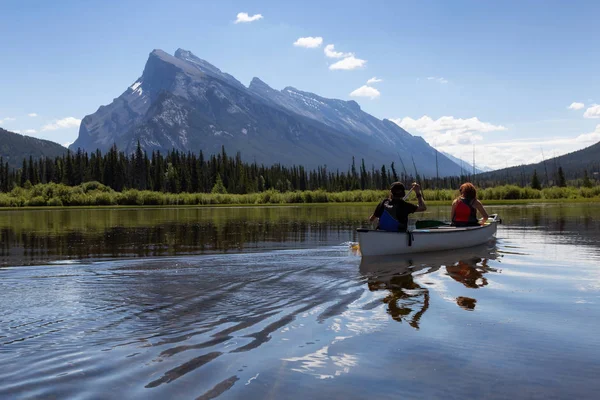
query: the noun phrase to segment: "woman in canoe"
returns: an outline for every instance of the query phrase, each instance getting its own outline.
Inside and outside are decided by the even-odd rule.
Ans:
[[[391,185],[389,197],[380,202],[372,215],[368,220],[372,222],[379,217],[378,229],[387,231],[402,232],[406,232],[408,225],[408,215],[415,212],[427,210],[424,202],[420,187],[417,183],[412,183],[412,189],[415,193],[418,201],[418,205],[406,202],[404,199],[405,195],[405,188],[403,184],[399,182],[395,182]]]
[[[468,182],[460,185],[460,196],[454,200],[452,204],[451,215],[452,225],[459,227],[484,225],[489,216],[481,203],[477,198],[476,193],[476,189],[473,184]],[[481,222],[478,221],[477,216],[477,210],[483,218]]]

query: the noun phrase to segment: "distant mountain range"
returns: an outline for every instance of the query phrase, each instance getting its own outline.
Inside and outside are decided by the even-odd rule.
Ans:
[[[558,168],[562,168],[566,179],[582,179],[586,170],[587,170],[589,178],[600,179],[600,142],[593,145],[577,151],[549,159],[545,161],[534,164],[530,164],[500,169],[479,174],[476,178],[479,181],[489,180],[490,181],[506,181],[518,184],[530,184],[534,170],[537,171],[538,178],[544,184],[557,184]]]
[[[159,150],[163,152],[175,149],[198,153],[201,149],[205,154],[218,153],[223,145],[229,154],[240,151],[244,160],[267,164],[277,163],[302,165],[311,168],[325,165],[330,169],[347,170],[355,157],[357,170],[363,158],[368,169],[395,162],[398,173],[403,170],[398,160],[401,156],[408,172],[413,173],[413,157],[420,175],[435,176],[435,150],[420,137],[413,136],[388,119],[380,120],[363,111],[356,102],[325,98],[290,87],[277,91],[255,77],[247,88],[232,76],[185,50],[178,49],[173,57],[161,50],[151,52],[141,77],[137,80],[109,105],[100,107],[97,111],[83,118],[77,140],[69,147],[73,150],[80,148],[89,151],[106,150],[115,143],[122,150],[132,152],[139,143],[146,151]],[[437,157],[441,175],[459,175],[461,167],[444,155]]]
[[[451,154],[441,151],[442,155],[443,154],[462,168],[464,172],[462,173],[465,175],[469,175],[473,173],[473,165],[461,159],[451,155]],[[475,174],[477,174],[485,172],[492,171],[492,169],[484,166],[479,168],[475,166]]]
[[[56,156],[60,156],[67,152],[66,148],[54,142],[35,138],[8,131],[4,129],[0,128],[0,156],[3,158],[4,162],[8,162],[10,167],[15,168],[22,168],[23,159],[31,157],[35,159],[46,157],[54,159]]]

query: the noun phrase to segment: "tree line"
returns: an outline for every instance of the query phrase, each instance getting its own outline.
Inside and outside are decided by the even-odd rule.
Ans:
[[[146,190],[171,193],[220,193],[243,194],[276,190],[280,192],[314,190],[337,192],[357,190],[381,190],[389,188],[391,183],[397,181],[408,182],[417,181],[426,189],[456,189],[465,181],[477,181],[477,176],[468,175],[440,178],[420,177],[416,170],[414,175],[405,170],[399,171],[394,162],[377,168],[372,164],[369,169],[363,160],[359,163],[353,158],[347,171],[330,170],[324,165],[310,171],[302,166],[287,166],[276,164],[268,166],[243,161],[240,152],[231,157],[222,146],[220,153],[207,156],[201,151],[197,154],[190,152],[170,151],[165,154],[154,150],[150,155],[138,144],[136,150],[131,155],[121,151],[114,145],[104,155],[98,150],[89,154],[80,149],[75,152],[70,151],[54,158],[23,158],[22,168],[12,168],[0,156],[0,191],[8,192],[17,187],[27,187],[41,183],[60,183],[70,186],[76,186],[86,182],[97,181],[119,192],[128,189]],[[533,175],[520,186],[543,187],[535,169]],[[479,181],[479,186],[488,187],[514,182],[492,181],[488,180]],[[586,170],[579,185],[593,186]],[[564,175],[559,168],[558,186],[566,186]]]

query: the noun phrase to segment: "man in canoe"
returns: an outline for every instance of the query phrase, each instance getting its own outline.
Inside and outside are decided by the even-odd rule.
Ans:
[[[395,182],[391,185],[389,197],[380,202],[369,219],[372,223],[377,217],[379,221],[377,229],[388,231],[401,232],[406,232],[408,227],[408,215],[415,212],[427,210],[424,202],[420,187],[417,183],[413,183],[411,190],[415,192],[418,201],[418,205],[406,202],[404,198],[406,194],[404,185],[400,182]]]
[[[460,196],[452,202],[451,217],[452,225],[459,227],[484,225],[489,216],[481,203],[477,198],[476,189],[472,183],[466,182],[460,186]],[[481,222],[478,221],[477,216],[477,211],[479,211],[483,218]]]

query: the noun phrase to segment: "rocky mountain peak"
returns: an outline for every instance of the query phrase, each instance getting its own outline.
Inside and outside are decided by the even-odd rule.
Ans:
[[[253,78],[248,89],[233,77],[187,50],[179,48],[173,56],[159,49],[151,52],[142,75],[110,104],[83,119],[78,139],[71,147],[93,151],[98,148],[105,151],[115,143],[124,151],[134,151],[138,141],[146,151],[158,150],[162,151],[179,150],[210,153],[219,152],[224,145],[230,153],[240,152],[244,158],[266,164],[279,163],[303,165],[310,168],[325,164],[332,168],[345,169],[352,158],[364,159],[367,164],[389,163],[397,158],[397,151],[411,150],[420,171],[425,174],[432,173],[434,151],[422,138],[414,137],[390,121],[378,119],[362,110],[357,102],[327,98],[289,86],[280,91],[272,88],[258,78]],[[455,175],[461,169],[445,157],[440,156],[440,169]]]
[[[260,89],[265,90],[276,90],[274,89],[273,89],[266,83],[257,77],[254,77],[251,81],[249,87],[250,90],[256,90]]]
[[[210,76],[224,81],[241,89],[246,89],[245,86],[231,75],[223,72],[218,68],[206,61],[196,56],[190,51],[179,48],[176,51],[174,57],[185,62],[189,65],[196,68]]]

